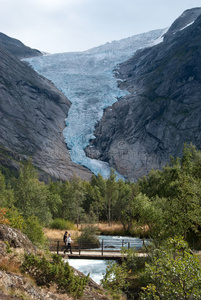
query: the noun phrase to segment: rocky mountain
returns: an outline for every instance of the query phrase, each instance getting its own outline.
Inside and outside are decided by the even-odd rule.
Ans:
[[[88,170],[81,166],[71,162],[67,148],[63,138],[64,121],[68,113],[70,102],[51,82],[39,75],[24,62],[20,61],[12,52],[16,53],[16,48],[9,46],[19,42],[15,42],[6,43],[4,38],[3,46],[0,40],[0,143],[1,153],[0,157],[1,163],[14,167],[18,165],[15,161],[17,159],[27,158],[31,156],[34,164],[50,176],[57,178],[64,179],[70,178],[73,174],[77,174],[86,179],[90,178],[91,174]],[[24,50],[23,50],[17,54],[20,58]]]
[[[91,145],[86,150],[87,155],[107,162],[127,178],[134,180],[139,177],[146,174],[152,168],[160,168],[168,162],[170,155],[175,156],[181,156],[184,142],[188,143],[192,142],[199,149],[201,149],[201,97],[201,8],[196,8],[185,11],[172,25],[164,36],[163,43],[137,51],[135,55],[124,63],[120,64],[116,71],[117,76],[119,80],[119,86],[122,90],[126,90],[130,93],[123,97],[117,102],[106,109],[101,120],[97,125],[94,134],[96,138],[91,140]]]
[[[26,46],[20,41],[16,39],[10,37],[0,32],[0,45],[3,45],[6,50],[15,55],[19,58],[26,58],[43,55],[39,50],[33,49],[27,46]]]
[[[162,34],[164,33],[164,29],[158,29],[106,44],[88,50],[83,52],[72,52],[48,55],[27,59],[30,65],[40,74],[52,81],[56,86],[60,90],[65,94],[72,103],[66,121],[66,127],[63,133],[72,161],[81,165],[85,166],[95,174],[101,173],[103,177],[108,177],[110,173],[110,166],[105,162],[93,158],[95,157],[87,157],[84,151],[85,147],[89,144],[89,140],[93,138],[94,127],[101,118],[106,107],[110,106],[127,92],[121,91],[117,86],[117,81],[114,75],[113,70],[117,64],[124,61],[132,56],[138,49],[150,46],[159,42]]]

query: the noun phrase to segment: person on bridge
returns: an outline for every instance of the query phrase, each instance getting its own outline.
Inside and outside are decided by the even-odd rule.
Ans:
[[[70,233],[67,237],[66,245],[66,249],[64,251],[64,255],[66,251],[67,253],[68,251],[69,248],[71,254],[72,254],[71,245],[72,241],[73,242],[71,238],[71,237]]]
[[[68,232],[66,230],[63,237],[63,241],[66,246],[67,235],[68,237]]]

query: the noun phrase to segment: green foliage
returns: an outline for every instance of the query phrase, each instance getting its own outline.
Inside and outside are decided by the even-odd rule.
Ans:
[[[118,196],[118,191],[117,186],[116,177],[115,173],[113,169],[111,169],[110,175],[106,182],[106,187],[105,200],[105,204],[107,209],[108,225],[111,226],[111,223],[113,219],[114,211],[115,204]]]
[[[100,245],[99,239],[97,238],[97,234],[98,230],[96,226],[90,225],[84,228],[81,234],[78,238],[78,242],[82,242],[83,247],[85,243],[86,244],[91,244],[93,248],[94,247],[99,247]]]
[[[9,245],[8,241],[3,242],[6,244],[6,253],[12,253],[12,251],[10,247],[10,243]]]
[[[48,197],[49,195],[47,187],[44,182],[40,182],[37,178],[37,174],[30,160],[25,163],[25,164],[20,171],[20,177],[16,180],[14,192],[15,192],[15,205],[23,214],[24,218],[28,218],[33,215],[37,217],[42,224],[47,225],[51,220],[51,216],[50,209],[48,206]]]
[[[150,200],[151,208],[159,209],[160,223],[155,219],[155,225],[152,232],[154,238],[163,239],[169,237],[173,237],[178,234],[183,236],[187,240],[189,232],[197,233],[201,224],[201,189],[199,173],[201,164],[201,153],[195,150],[194,146],[184,144],[183,158],[179,159],[171,159],[171,164],[164,167],[162,171],[156,171],[152,170],[147,177],[145,177],[139,181],[140,189]]]
[[[71,220],[75,221],[77,225],[77,228],[80,223],[84,214],[83,204],[84,200],[84,190],[81,179],[79,177],[75,176],[72,177],[70,181],[71,187],[71,199],[70,206],[71,212],[70,217],[71,215]]]
[[[119,299],[119,295],[120,295],[126,292],[129,284],[127,280],[129,270],[128,272],[128,270],[125,263],[124,263],[121,265],[120,265],[115,262],[108,262],[108,264],[105,275],[101,281],[102,287],[110,291],[112,296],[113,296],[113,299]]]
[[[169,239],[167,243],[159,248],[155,249],[152,255],[152,261],[146,265],[145,271],[145,275],[148,281],[148,285],[144,287],[140,297],[141,300],[150,299],[156,299],[167,300],[172,299],[176,300],[185,299],[201,299],[201,268],[198,261],[195,256],[191,254],[187,244],[184,240],[178,238]]]
[[[52,229],[56,229],[65,230],[66,228],[66,221],[63,219],[58,218],[56,219],[55,219],[51,222],[50,227]]]
[[[59,194],[59,190],[58,186],[60,186],[56,183],[50,182],[47,187],[47,205],[53,218],[56,218],[58,215],[60,209],[61,203],[62,205],[62,200]]]
[[[5,217],[9,220],[9,225],[14,228],[18,229],[22,231],[25,229],[26,225],[26,223],[21,213],[20,213],[14,206],[9,209],[7,209]]]
[[[135,248],[125,249],[124,247],[121,252],[124,254],[126,254],[125,258],[123,260],[128,270],[130,270],[130,272],[135,272],[135,273],[140,271],[144,269],[145,265],[146,262],[147,264],[150,260],[150,256],[138,256],[138,253]]]
[[[63,262],[61,257],[57,255],[53,255],[52,262],[48,261],[45,257],[40,258],[31,254],[29,255],[25,254],[24,261],[22,265],[22,271],[28,273],[35,279],[37,284],[41,286],[45,285],[49,288],[51,284],[57,284],[59,292],[68,293],[73,296],[78,298],[82,296],[86,285],[88,281],[88,277],[83,277],[75,276],[73,269],[69,266],[68,262]]]
[[[73,222],[72,222],[68,220],[66,222],[66,229],[69,230],[77,230],[77,229]]]
[[[33,243],[34,244],[39,246],[44,244],[45,240],[45,237],[43,233],[43,228],[40,224],[37,217],[35,216],[31,216],[27,219],[26,220],[25,227],[23,231]]]
[[[1,172],[0,170],[0,207],[11,206],[13,206],[12,205],[14,201],[14,195],[12,190],[10,186],[8,185],[6,185],[5,178]]]

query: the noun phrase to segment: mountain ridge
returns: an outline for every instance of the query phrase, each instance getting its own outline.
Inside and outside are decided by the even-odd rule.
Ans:
[[[170,155],[175,156],[181,155],[184,142],[192,142],[200,149],[200,125],[199,116],[201,111],[199,100],[201,78],[200,77],[201,61],[200,48],[201,8],[195,8],[184,12],[169,28],[162,36],[158,33],[154,33],[160,38],[154,42],[152,47],[147,41],[138,49],[128,45],[128,60],[123,50],[119,49],[119,57],[117,57],[117,49],[109,49],[114,46],[115,42],[105,44],[110,48],[104,52],[99,51],[102,46],[80,53],[76,53],[76,61],[73,53],[68,54],[72,62],[71,66],[69,59],[65,62],[65,54],[40,56],[32,61],[39,60],[41,69],[36,71],[49,79],[42,77],[34,71],[26,64],[10,53],[0,44],[0,112],[2,117],[0,121],[0,145],[13,150],[21,155],[32,156],[35,165],[51,176],[64,180],[76,173],[87,180],[91,177],[91,171],[71,161],[63,136],[64,120],[66,119],[68,131],[71,127],[69,123],[70,117],[73,122],[72,133],[72,139],[67,146],[71,149],[70,143],[74,144],[79,137],[85,145],[85,152],[89,158],[95,159],[95,168],[99,162],[107,163],[125,177],[130,180],[134,180],[148,173],[151,168],[160,168],[169,161]],[[42,66],[41,61],[45,61],[49,64],[52,57],[58,57],[64,82],[59,86],[57,81],[43,73],[43,67],[47,72],[47,65]],[[100,109],[97,105],[97,113],[94,109],[98,102],[97,96],[100,92],[101,101],[110,100],[101,104],[104,110],[103,116],[96,124],[94,133],[88,127],[88,123],[94,114],[100,117]],[[82,95],[84,100],[82,109],[75,107],[75,113],[70,115],[68,110],[72,105],[62,92],[69,98],[76,96],[75,102],[79,102]],[[113,68],[120,90],[116,89],[115,82],[111,81],[111,88],[108,84],[112,78],[112,70],[107,68],[113,66],[114,62],[118,64]],[[95,94],[82,78],[88,78],[93,85]],[[55,66],[59,66],[56,60],[50,67],[49,71],[55,74]],[[75,84],[73,91],[66,85],[68,81]],[[79,131],[85,126],[86,121],[87,131],[83,133]],[[84,138],[91,139],[88,147]],[[89,87],[90,98],[85,93]],[[91,105],[91,113],[87,109],[87,105]],[[65,68],[69,69],[69,75],[65,73]],[[96,68],[101,66],[101,74]],[[77,125],[77,137],[74,131]],[[77,71],[72,68],[79,66]],[[146,37],[147,32],[141,36]],[[113,100],[114,96],[119,101]],[[100,164],[102,169],[105,164]],[[86,61],[83,55],[87,55]],[[79,118],[81,123],[77,124]],[[56,89],[53,84],[57,85]]]
[[[90,171],[83,167],[75,164],[71,162],[68,151],[63,139],[63,130],[65,126],[64,121],[68,113],[71,103],[50,81],[38,74],[24,62],[21,61],[13,54],[7,50],[0,44],[0,129],[0,146],[18,154],[25,159],[32,158],[34,164],[50,177],[65,180],[71,178],[75,173],[88,180],[91,175]],[[19,164],[14,161],[13,162],[4,155],[1,161],[4,165],[19,168]]]
[[[199,100],[199,96],[201,91],[201,79],[200,75],[201,63],[200,43],[201,27],[201,7],[183,12],[186,16],[183,26],[181,23],[182,16],[174,22],[165,36],[163,42],[155,46],[137,51],[133,57],[119,65],[116,71],[116,75],[119,80],[119,88],[129,91],[129,95],[125,96],[121,100],[105,110],[103,117],[96,126],[94,134],[96,138],[91,140],[91,145],[86,149],[89,156],[95,152],[100,156],[96,158],[106,161],[120,173],[124,175],[127,179],[134,180],[148,173],[153,168],[159,169],[169,161],[170,155],[177,157],[181,157],[184,142],[190,143],[191,142],[200,149],[201,148],[200,121],[201,105]],[[172,28],[179,28],[173,33]],[[194,15],[195,19],[192,23],[192,15]],[[191,23],[188,27],[185,25]],[[188,13],[190,17],[188,21]]]
[[[36,56],[40,56],[44,54],[40,51],[36,49],[33,49],[27,46],[26,46],[20,41],[16,39],[10,37],[0,32],[0,43],[4,48],[4,49],[18,57],[19,59],[31,57]]]
[[[164,33],[164,29],[158,29],[118,41],[102,45],[83,52],[67,53],[57,54],[31,58],[26,60],[37,72],[52,81],[68,98],[72,102],[66,121],[66,127],[64,131],[64,136],[73,162],[78,163],[87,167],[95,174],[101,173],[103,177],[108,177],[110,173],[110,168],[108,164],[97,160],[94,156],[86,157],[84,149],[89,143],[89,141],[93,136],[94,126],[101,117],[104,109],[108,106],[117,101],[117,98],[120,98],[127,93],[122,91],[117,86],[117,82],[114,76],[113,70],[117,64],[124,61],[131,56],[140,48],[147,47],[158,42],[160,37]]]

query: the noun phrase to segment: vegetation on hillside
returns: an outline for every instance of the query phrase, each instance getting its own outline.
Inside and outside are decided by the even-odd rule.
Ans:
[[[30,160],[22,165],[18,176],[9,178],[0,173],[0,222],[9,224],[14,227],[20,229],[27,234],[34,243],[42,243],[44,239],[42,230],[44,226],[64,228],[67,221],[78,225],[83,222],[94,223],[105,221],[110,225],[114,222],[120,222],[123,226],[125,234],[135,234],[142,237],[151,237],[155,253],[168,250],[168,241],[173,240],[179,236],[180,243],[188,243],[188,247],[201,250],[201,152],[196,150],[194,146],[185,144],[182,159],[171,157],[171,161],[161,170],[153,170],[146,176],[135,182],[117,180],[113,170],[106,180],[100,174],[97,176],[93,175],[89,182],[74,176],[68,181],[50,181],[46,184],[38,180],[38,175]],[[159,291],[159,287],[154,276],[142,276],[143,271],[147,274],[147,270],[154,270],[155,266],[160,264],[162,257],[158,254],[150,254],[151,261],[143,265],[130,263],[130,269],[121,267],[127,276],[123,279],[127,283],[122,285],[127,286],[127,295],[132,291],[138,291],[138,298],[143,293],[149,295],[147,299],[168,299],[163,291]],[[195,284],[195,289],[199,289],[200,280],[199,265],[197,269],[197,280],[199,284]],[[106,277],[105,285],[111,287],[114,280],[110,278],[109,285]],[[184,262],[181,262],[185,268],[185,260],[191,259],[183,252]],[[198,299],[191,295],[193,290],[189,288],[191,292],[185,299]],[[119,270],[120,266],[113,266],[107,271]],[[165,289],[172,289],[171,284]],[[179,256],[176,249],[174,255]],[[149,288],[145,289],[145,282]],[[150,263],[150,268],[146,265]],[[118,271],[117,274],[122,274]],[[172,271],[167,276],[171,275]]]
[[[59,292],[66,293],[72,295],[77,298],[79,298],[82,296],[88,280],[89,275],[85,277],[84,276],[80,277],[74,275],[73,269],[69,266],[68,262],[64,262],[61,257],[57,255],[53,255],[51,262],[44,257],[40,258],[33,254],[25,254],[24,262],[21,267],[22,271],[27,273],[33,277],[36,281],[39,286],[45,286],[50,287],[54,282],[57,286]]]

